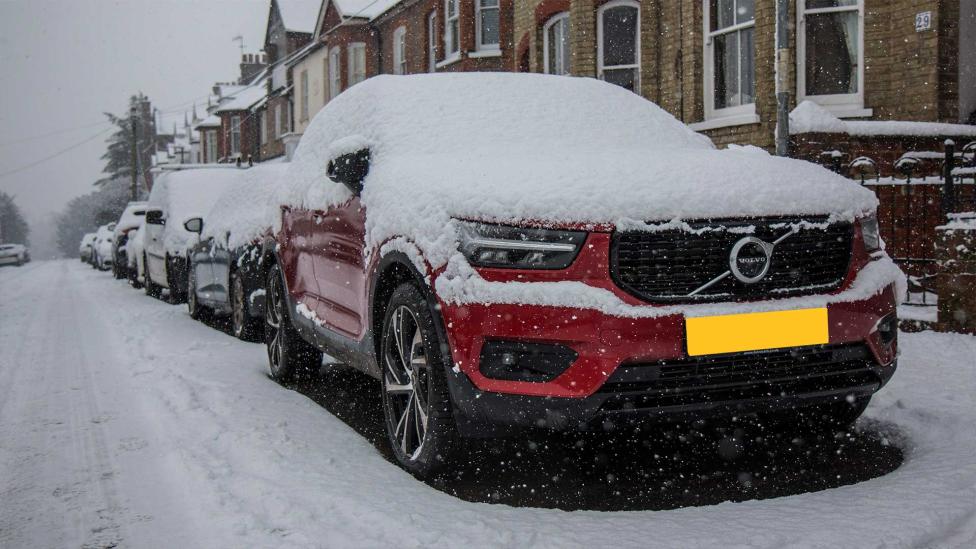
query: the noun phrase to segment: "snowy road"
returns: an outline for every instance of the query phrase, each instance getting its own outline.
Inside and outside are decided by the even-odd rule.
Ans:
[[[867,474],[864,463],[892,459],[884,443],[895,443],[904,453],[904,464],[884,476],[846,486],[785,497],[660,511],[576,512],[466,502],[445,492],[476,500],[508,481],[497,465],[467,471],[465,482],[436,489],[415,480],[387,461],[369,439],[377,437],[371,411],[349,409],[372,401],[349,394],[372,386],[353,374],[326,376],[329,388],[299,387],[309,397],[268,380],[262,346],[242,343],[187,317],[184,307],[167,306],[73,260],[0,269],[0,547],[230,547],[529,546],[916,547],[970,547],[976,544],[976,337],[930,333],[902,334],[903,354],[899,373],[874,401],[855,441],[812,450],[827,456],[775,455],[787,470],[771,473],[765,483],[793,488],[840,485],[830,477]],[[653,463],[654,476],[634,474],[616,482],[626,485],[589,493],[588,508],[628,508],[613,497],[632,502],[648,491],[693,492],[727,480],[719,461],[691,459],[679,466]],[[654,451],[582,452],[578,460],[652,460]],[[505,502],[546,500],[511,487],[497,499]],[[531,461],[531,457],[512,452],[499,454],[496,461]],[[557,478],[536,485],[555,494],[565,490]],[[677,507],[682,501],[671,501],[643,508]],[[759,497],[742,490],[730,499]]]

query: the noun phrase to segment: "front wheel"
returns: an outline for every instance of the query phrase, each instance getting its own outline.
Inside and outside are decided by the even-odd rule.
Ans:
[[[232,327],[234,336],[244,341],[254,341],[261,327],[261,320],[251,315],[248,297],[244,285],[242,276],[236,270],[231,273],[230,288],[231,293],[230,298],[232,309]]]
[[[201,305],[198,301],[196,289],[196,283],[192,266],[187,269],[187,297],[186,301],[189,315],[193,320],[202,320],[206,318],[209,312],[205,306]]]
[[[273,379],[280,382],[289,382],[300,376],[306,375],[321,366],[324,353],[308,343],[300,336],[292,325],[287,307],[287,298],[280,268],[275,264],[269,271],[266,281],[266,289],[268,302],[265,323],[265,339],[269,361],[270,372]]]
[[[406,282],[396,289],[390,299],[384,321],[381,341],[382,399],[387,434],[396,459],[403,468],[419,477],[432,477],[449,465],[458,446],[460,438],[453,415],[446,375],[446,365],[441,354],[441,345],[427,301],[415,285]]]

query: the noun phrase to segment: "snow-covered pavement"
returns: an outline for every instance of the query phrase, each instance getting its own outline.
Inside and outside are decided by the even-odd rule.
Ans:
[[[780,498],[663,511],[575,512],[465,502],[414,479],[386,460],[369,441],[307,397],[268,380],[263,346],[243,343],[188,318],[184,307],[169,306],[72,260],[0,269],[0,547],[382,547],[386,546],[699,547],[976,547],[976,337],[936,333],[902,334],[902,363],[892,382],[873,401],[864,424],[883,431],[905,452],[905,463],[888,475],[849,486]]]

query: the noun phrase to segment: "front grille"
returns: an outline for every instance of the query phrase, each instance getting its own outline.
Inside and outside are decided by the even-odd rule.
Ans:
[[[611,276],[622,289],[645,301],[671,303],[784,297],[830,291],[840,286],[846,276],[850,261],[854,227],[849,223],[826,224],[826,218],[803,218],[799,231],[779,243],[773,251],[769,271],[761,281],[751,284],[740,282],[731,275],[692,297],[688,295],[729,269],[729,257],[735,243],[746,236],[754,236],[770,244],[790,230],[789,223],[797,224],[798,219],[767,219],[756,220],[710,221],[689,224],[691,229],[654,231],[619,231],[614,234],[611,255]]]
[[[864,344],[841,344],[697,357],[643,364],[628,364],[620,366],[598,392],[614,395],[603,404],[603,410],[613,411],[786,397],[843,392],[872,392],[880,386],[880,379],[870,368],[873,362],[870,352]]]

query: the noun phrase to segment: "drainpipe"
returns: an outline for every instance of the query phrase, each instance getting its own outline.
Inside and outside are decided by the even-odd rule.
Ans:
[[[777,103],[777,121],[775,138],[777,156],[788,156],[789,127],[789,95],[787,79],[789,72],[789,59],[790,55],[789,42],[789,0],[777,0],[776,7],[776,32],[775,91]]]

